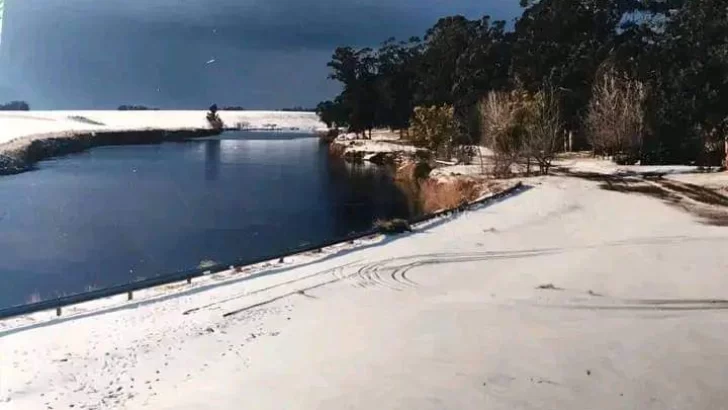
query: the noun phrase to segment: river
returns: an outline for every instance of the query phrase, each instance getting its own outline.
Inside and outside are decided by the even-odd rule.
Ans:
[[[375,167],[352,166],[332,157],[314,136],[303,134],[232,132],[216,137],[177,143],[104,147],[40,162],[34,171],[0,178],[0,308],[40,299],[47,299],[197,267],[206,261],[221,263],[250,260],[368,229],[377,218],[412,217],[408,199],[393,183],[387,172]]]

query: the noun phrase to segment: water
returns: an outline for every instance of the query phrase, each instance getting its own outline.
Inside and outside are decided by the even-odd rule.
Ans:
[[[0,307],[25,303],[31,299],[45,299],[197,267],[205,260],[226,263],[239,259],[250,260],[307,244],[320,242],[370,228],[376,218],[411,217],[409,201],[384,171],[373,168],[352,167],[330,157],[315,137],[300,134],[236,132],[209,139],[156,145],[101,147],[82,153],[41,162],[35,171],[0,179]]]

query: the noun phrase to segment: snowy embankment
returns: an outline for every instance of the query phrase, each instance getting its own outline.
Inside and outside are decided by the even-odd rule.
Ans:
[[[333,151],[347,160],[353,162],[366,161],[381,165],[385,163],[394,163],[405,159],[414,157],[420,150],[412,145],[407,141],[402,140],[398,133],[387,130],[374,130],[370,139],[363,139],[356,134],[350,133],[341,135],[334,140],[331,144]]]
[[[178,139],[215,133],[206,120],[206,111],[30,111],[28,112],[0,112],[0,173],[18,172],[28,168],[30,162],[46,157],[54,152],[63,152],[83,149],[95,145],[114,143],[123,143],[128,139],[136,143],[144,142],[145,137],[153,141],[168,139]],[[304,112],[250,111],[220,111],[219,115],[227,127],[250,129],[313,132],[326,127],[317,119],[316,113]],[[28,150],[34,142],[40,146],[34,147],[36,152],[28,154]]]
[[[494,408],[616,409],[719,408],[728,401],[725,380],[728,361],[724,314],[728,304],[720,290],[728,287],[728,232],[651,197],[603,189],[598,182],[572,178],[534,178],[532,188],[498,203],[418,226],[412,234],[367,240],[261,268],[252,279],[251,272],[217,274],[196,283],[149,291],[130,303],[121,297],[78,306],[57,320],[51,311],[0,323],[0,409],[238,409],[243,402],[257,409]]]

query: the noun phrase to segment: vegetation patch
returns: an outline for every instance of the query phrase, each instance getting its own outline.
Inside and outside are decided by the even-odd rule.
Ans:
[[[377,220],[374,225],[381,233],[386,234],[399,234],[413,231],[408,221],[401,219],[391,219],[389,220]]]

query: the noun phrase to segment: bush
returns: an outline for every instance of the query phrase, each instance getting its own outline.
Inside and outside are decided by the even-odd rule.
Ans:
[[[220,130],[224,127],[224,123],[217,113],[217,108],[214,104],[210,109],[206,116],[207,121],[214,130]]]
[[[524,113],[521,94],[516,92],[492,92],[480,103],[482,134],[481,143],[492,150],[494,154],[494,175],[503,176],[510,174],[512,165],[517,161],[523,148],[523,140],[525,132],[524,123]]]
[[[586,124],[589,140],[595,153],[603,155],[634,157],[639,157],[642,149],[642,137],[644,125],[644,115],[645,89],[642,83],[632,80],[610,68],[601,77],[594,85],[592,98],[590,102],[586,120]]]
[[[442,106],[420,107],[416,107],[411,121],[410,136],[412,143],[416,146],[426,148],[436,153],[449,159],[452,149],[454,136],[457,134],[458,127],[454,115],[454,110],[452,106],[444,105]]]
[[[543,90],[525,101],[526,116],[525,121],[525,137],[523,141],[523,149],[528,161],[533,157],[539,166],[541,175],[548,174],[552,161],[558,150],[564,134],[558,98],[553,90]]]
[[[522,91],[506,92],[493,92],[481,103],[482,143],[494,152],[494,174],[501,176],[509,174],[512,165],[520,159],[525,159],[529,165],[532,159],[536,161],[542,174],[547,174],[562,140],[563,130],[558,98],[553,90],[543,90],[533,95]]]
[[[381,233],[388,234],[400,234],[406,232],[411,232],[412,229],[408,221],[401,219],[393,219],[389,220],[378,220],[375,222],[375,226]]]

